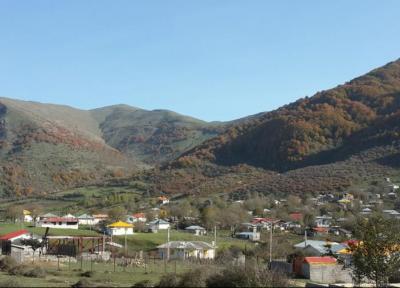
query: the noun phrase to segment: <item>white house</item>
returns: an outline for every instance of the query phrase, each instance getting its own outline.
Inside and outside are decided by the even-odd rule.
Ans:
[[[235,234],[236,238],[248,240],[253,241],[259,241],[260,239],[260,232],[254,231],[250,231],[246,232],[242,232]]]
[[[205,259],[215,259],[215,247],[208,243],[201,241],[171,241],[161,245],[157,247],[161,258],[163,259],[168,258],[168,252],[169,254],[169,259],[186,259],[190,258]]]
[[[36,223],[36,227],[46,227],[53,228],[72,229],[78,229],[79,223],[77,218],[54,217],[45,218],[40,218]]]
[[[326,227],[324,228],[330,227],[332,221],[332,217],[331,216],[323,215],[324,216],[319,216],[315,217],[315,226],[318,227]]]
[[[157,219],[152,221],[147,224],[149,230],[151,231],[166,230],[170,228],[170,223],[164,220],[160,219]]]
[[[26,239],[32,238],[31,237],[31,233],[25,229],[23,229],[21,230],[15,231],[1,236],[0,239],[0,241],[8,241],[13,242],[17,240]]]
[[[166,204],[167,204],[171,201],[165,196],[162,196],[158,197],[158,202],[163,205]]]
[[[191,226],[187,227],[186,226],[185,231],[186,231],[193,234],[198,235],[205,235],[206,233],[206,229],[200,226],[194,225]]]
[[[94,217],[90,215],[86,214],[83,214],[77,217],[77,218],[80,225],[88,225],[92,226],[97,224],[98,223]]]
[[[129,223],[135,223],[140,222],[145,223],[147,220],[145,213],[136,213],[132,215],[127,215],[126,220]]]
[[[112,236],[127,235],[132,235],[134,234],[133,230],[133,226],[132,224],[121,221],[117,221],[117,222],[111,224],[107,226],[107,231],[106,229],[107,234]]]
[[[95,215],[91,215],[93,216],[95,220],[94,221],[95,225],[103,221],[105,221],[110,217],[106,214],[93,214]]]
[[[33,222],[33,218],[30,211],[28,210],[23,210],[24,220],[22,221],[30,223]]]

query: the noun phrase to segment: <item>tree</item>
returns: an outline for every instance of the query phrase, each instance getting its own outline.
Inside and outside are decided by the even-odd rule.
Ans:
[[[33,251],[33,261],[32,261],[34,264],[35,254],[36,250],[40,248],[41,246],[41,242],[37,239],[32,238],[28,239],[23,239],[21,240],[21,244],[26,246],[30,246]]]
[[[110,210],[109,211],[109,216],[110,220],[114,221],[123,220],[126,216],[127,212],[124,208],[120,207],[115,207]]]
[[[5,214],[6,218],[13,221],[14,222],[18,221],[16,220],[21,220],[23,217],[23,208],[20,206],[10,206],[6,208]]]
[[[353,244],[351,247],[353,254],[353,278],[359,283],[365,278],[374,281],[377,287],[382,287],[388,284],[389,278],[397,274],[400,268],[400,232],[399,223],[393,220],[386,219],[379,215],[375,215],[367,219],[360,219],[356,228],[356,235],[359,240],[358,244]]]

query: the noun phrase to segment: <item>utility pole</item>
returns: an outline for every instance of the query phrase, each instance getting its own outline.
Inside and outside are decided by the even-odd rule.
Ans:
[[[217,243],[217,227],[215,224],[214,229],[214,247],[216,247]]]
[[[167,233],[167,259],[169,262],[170,254],[170,228],[168,228]]]
[[[307,226],[305,229],[304,236],[304,238],[305,242],[304,240],[305,244],[304,245],[306,248],[307,244]]]
[[[125,258],[127,255],[127,228],[125,228]]]
[[[272,238],[273,234],[273,226],[274,226],[272,222],[271,221],[270,234],[270,239],[269,243],[270,241],[269,250],[269,260],[270,266],[271,268],[272,258],[272,242],[273,236]]]

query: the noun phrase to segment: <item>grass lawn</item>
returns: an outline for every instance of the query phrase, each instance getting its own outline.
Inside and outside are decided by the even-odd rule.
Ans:
[[[167,242],[167,230],[161,230],[157,233],[136,233],[133,235],[128,235],[127,237],[128,249],[131,251],[137,251],[142,250],[146,251],[151,250],[162,244]],[[223,249],[227,248],[231,246],[237,246],[243,249],[246,248],[251,248],[255,245],[249,241],[232,238],[228,235],[227,231],[219,231],[217,237],[217,245],[218,249]],[[211,244],[214,239],[214,235],[198,236],[188,233],[175,230],[170,230],[170,241],[203,241]],[[119,243],[124,244],[124,236],[120,236],[118,237],[114,237],[113,240]]]
[[[26,229],[30,232],[39,235],[44,235],[46,228],[36,227],[34,227],[28,224],[20,223],[0,223],[0,236],[8,233],[22,229]],[[100,235],[98,232],[89,230],[77,229],[50,229],[49,231],[49,235],[54,236],[96,236]]]
[[[136,283],[147,280],[154,284],[158,283],[160,277],[166,273],[175,273],[179,274],[189,270],[200,266],[200,264],[180,261],[172,261],[168,263],[158,260],[148,262],[146,267],[123,267],[115,265],[115,272],[113,263],[97,263],[83,262],[83,269],[80,271],[80,262],[68,264],[69,263],[61,264],[59,271],[55,263],[43,263],[39,264],[46,270],[46,277],[42,278],[35,278],[20,276],[13,276],[4,272],[0,272],[0,287],[7,286],[7,283],[15,283],[14,287],[69,287],[81,279],[85,278],[96,286],[111,287],[130,287]],[[81,274],[86,271],[94,271],[90,277],[85,277]]]

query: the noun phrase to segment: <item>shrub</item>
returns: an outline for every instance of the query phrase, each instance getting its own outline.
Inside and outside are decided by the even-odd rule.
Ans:
[[[226,269],[209,277],[206,282],[208,287],[287,287],[288,283],[286,277],[278,273],[266,270],[265,268],[250,267],[244,271],[243,267],[233,266]]]
[[[46,275],[46,271],[41,267],[37,266],[29,270],[24,274],[23,275],[27,277],[38,278],[44,278]]]
[[[12,258],[10,256],[6,256],[1,259],[0,260],[0,270],[4,271],[8,271],[14,267],[17,266],[17,262]]]
[[[179,278],[173,273],[168,273],[170,274],[166,274],[161,277],[158,285],[156,286],[159,287],[179,287]]]
[[[76,283],[70,286],[73,288],[90,287],[99,287],[90,281],[84,278],[80,280]]]
[[[132,287],[135,288],[140,288],[153,287],[153,285],[151,281],[147,280],[143,280],[143,281],[138,282],[133,285]]]
[[[211,274],[212,273],[209,269],[205,268],[200,268],[198,269],[192,270],[187,272],[182,275],[181,274],[181,278],[179,282],[179,287],[206,287],[206,283],[207,279]]]
[[[18,280],[14,278],[10,278],[12,279],[5,280],[1,282],[0,283],[0,287],[21,287],[21,285],[18,281]]]
[[[21,276],[36,278],[42,278],[46,276],[46,272],[42,267],[36,266],[32,267],[25,265],[19,265],[15,266],[8,271],[10,275],[14,275]]]
[[[88,277],[89,278],[94,276],[94,272],[92,271],[84,271],[86,272],[82,272],[80,275],[83,277]]]

